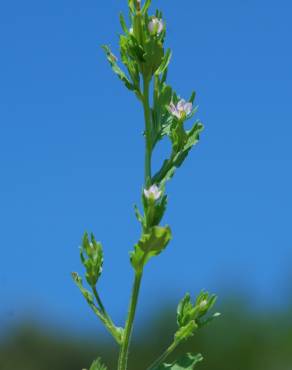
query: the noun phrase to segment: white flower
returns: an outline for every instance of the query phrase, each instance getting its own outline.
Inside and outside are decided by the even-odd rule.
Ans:
[[[179,119],[181,119],[189,115],[192,111],[193,107],[191,102],[187,102],[183,99],[182,99],[177,103],[176,107],[171,101],[169,108],[170,112],[176,117]]]
[[[162,20],[157,18],[158,17],[153,17],[150,22],[149,21],[148,28],[149,30],[152,35],[158,35],[162,32],[164,28],[164,24]]]
[[[162,191],[154,184],[148,189],[144,189],[144,194],[147,199],[156,200],[158,200],[160,197],[162,193]]]

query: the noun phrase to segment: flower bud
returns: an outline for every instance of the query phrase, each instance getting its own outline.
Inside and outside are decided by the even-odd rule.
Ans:
[[[144,189],[144,193],[145,197],[149,200],[157,200],[161,197],[162,191],[154,184],[148,189]]]
[[[164,28],[164,24],[162,20],[157,18],[158,17],[153,17],[149,23],[148,26],[149,31],[151,34],[152,35],[158,35],[162,32]]]
[[[199,304],[199,306],[200,310],[204,310],[208,304],[208,302],[205,298],[205,300],[202,300]]]
[[[90,286],[94,286],[98,280],[100,276],[102,271],[103,261],[103,252],[101,244],[95,240],[95,239],[92,233],[90,241],[87,233],[85,233],[83,238],[82,243],[80,250],[80,255],[82,263],[87,271],[85,275],[87,281]]]

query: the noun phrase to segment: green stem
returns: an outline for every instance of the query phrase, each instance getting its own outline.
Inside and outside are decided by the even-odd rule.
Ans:
[[[96,287],[94,286],[92,289],[97,302],[103,317],[104,317],[105,321],[109,331],[110,331],[117,341],[119,343],[121,343],[120,337],[121,337],[117,327],[116,326],[113,322],[111,318],[108,314],[97,291]]]
[[[151,115],[151,111],[149,101],[149,88],[150,82],[149,78],[148,78],[144,76],[143,83],[144,84],[143,89],[143,104],[145,124],[145,186],[147,187],[151,185],[151,167],[152,147],[152,138]]]
[[[101,311],[105,317],[109,317],[100,298],[100,297],[95,286],[93,286],[92,289],[97,302],[99,306]]]
[[[175,350],[179,343],[178,341],[174,341],[165,351],[151,366],[146,369],[149,370],[153,370],[158,367],[162,362]]]
[[[127,366],[129,347],[132,332],[133,328],[133,324],[136,310],[141,281],[142,277],[142,272],[138,272],[140,273],[136,273],[133,287],[130,305],[124,333],[123,340],[120,351],[118,363],[118,370],[126,370]]]
[[[128,315],[124,331],[122,343],[121,345],[118,363],[118,370],[126,370],[127,368],[128,355],[131,337],[137,304],[143,271],[136,271],[130,304]],[[149,90],[151,78],[144,75],[143,78],[143,104],[145,124],[145,187],[149,187],[151,184],[151,168],[152,146],[152,127],[151,110],[149,100]]]
[[[104,315],[96,306],[93,301],[89,300],[88,297],[83,294],[89,305],[98,318],[99,318],[106,328],[114,338],[119,345],[121,345],[121,333],[120,333],[118,328],[117,328],[109,317]]]

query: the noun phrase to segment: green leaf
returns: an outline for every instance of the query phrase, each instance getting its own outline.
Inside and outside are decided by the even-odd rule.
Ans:
[[[126,23],[125,19],[122,13],[120,13],[119,17],[121,26],[123,30],[125,33],[126,34],[128,35],[129,33]]]
[[[130,10],[131,13],[133,14],[135,11],[135,7],[134,0],[128,0],[128,6]]]
[[[167,204],[167,195],[164,195],[159,203],[155,205],[155,210],[153,220],[153,225],[158,225],[161,221],[163,217],[166,210]]]
[[[164,84],[164,85],[159,96],[159,104],[163,107],[170,104],[172,95],[172,88],[168,85]]]
[[[200,354],[193,355],[189,353],[187,353],[182,357],[171,364],[163,364],[156,368],[150,370],[193,370],[196,364],[202,361],[203,359],[202,355]]]
[[[189,103],[190,101],[193,105],[196,96],[196,92],[194,91],[193,91],[191,96],[189,100]]]
[[[162,74],[167,69],[171,59],[172,54],[170,49],[168,49],[165,54],[158,69],[156,70],[155,74],[158,75]]]
[[[114,72],[123,82],[128,89],[134,91],[135,89],[134,85],[130,82],[125,73],[118,67],[117,62],[115,57],[112,53],[109,47],[105,45],[102,46],[102,47],[106,54],[108,60]]]
[[[141,238],[138,242],[134,247],[134,252],[133,250],[130,254],[131,265],[132,264],[136,271],[140,271],[142,268],[148,261],[151,257],[159,255],[166,247],[172,237],[170,228],[168,226],[164,227],[156,226],[151,228],[149,232],[142,234]]]
[[[130,36],[131,44],[129,45],[130,47],[131,56],[137,61],[142,63],[145,62],[145,57],[144,59],[145,51],[139,43],[135,36],[131,34]]]
[[[152,0],[146,0],[142,9],[142,14],[145,14],[148,10],[151,4]]]
[[[144,222],[145,222],[144,218],[141,214],[137,206],[138,205],[134,205],[134,207],[135,215],[138,221],[144,226]]]
[[[137,62],[135,60],[136,56],[133,60],[133,44],[130,36],[128,35],[120,35],[120,52],[122,61],[125,66],[126,66],[130,76],[136,93],[140,94],[140,83],[139,66]]]
[[[204,127],[202,123],[200,122],[196,122],[194,126],[193,126],[191,130],[187,131],[187,135],[188,139],[186,144],[184,148],[184,150],[188,150],[191,147],[198,143],[200,133],[203,131]]]
[[[186,324],[187,320],[186,319],[188,315],[188,314],[193,307],[192,303],[191,302],[191,298],[189,293],[187,293],[184,297],[179,303],[177,309],[177,323],[180,327]]]
[[[203,126],[201,122],[197,122],[191,130],[187,131],[183,134],[181,130],[176,130],[172,131],[172,138],[174,147],[172,155],[170,159],[164,161],[163,165],[160,170],[156,173],[152,179],[152,183],[161,183],[163,184],[171,178],[174,174],[176,169],[182,165],[192,147],[198,143],[201,131],[203,130]]]
[[[156,255],[160,254],[162,250],[166,247],[171,238],[171,232],[169,227],[164,227],[156,226],[152,228],[151,228],[150,232],[146,234],[143,235],[138,243],[139,248],[143,251],[148,254],[151,253],[154,255]]]
[[[144,63],[143,68],[146,75],[150,77],[150,76],[154,75],[155,71],[158,69],[162,62],[164,57],[164,51],[162,43],[160,41],[153,38],[150,38],[145,42],[144,47],[145,51],[144,54],[143,59],[144,57]]]
[[[204,320],[199,319],[198,322],[198,326],[201,327],[205,326],[209,324],[215,319],[221,316],[221,313],[217,312],[215,313],[208,318]]]
[[[99,358],[93,362],[89,370],[107,370],[107,367],[101,363],[101,361]]]
[[[134,246],[134,250],[130,252],[130,261],[133,267],[136,271],[137,272],[142,271],[142,270],[144,263],[144,259],[145,253],[139,248],[137,244]]]

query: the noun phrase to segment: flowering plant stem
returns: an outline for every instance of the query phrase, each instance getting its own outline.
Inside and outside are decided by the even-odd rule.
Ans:
[[[143,273],[143,268],[140,272],[136,272],[133,287],[129,310],[124,332],[123,341],[121,345],[120,353],[118,363],[118,370],[127,370],[127,364],[129,348],[135,315],[138,299],[141,282]],[[151,181],[151,162],[152,152],[151,129],[151,111],[149,101],[149,94],[150,80],[144,75],[143,82],[143,100],[142,98],[144,112],[145,126],[145,174],[144,172],[145,180],[145,188],[150,185]]]
[[[122,62],[126,70],[121,69],[117,59],[108,46],[103,46],[107,58],[114,72],[129,90],[134,93],[143,106],[145,151],[144,164],[144,184],[141,194],[142,212],[135,204],[135,215],[141,226],[141,235],[130,254],[130,262],[134,272],[134,280],[125,327],[117,327],[107,312],[96,287],[103,268],[103,249],[101,243],[97,242],[93,234],[84,233],[80,250],[80,257],[85,270],[86,283],[90,290],[84,285],[83,278],[75,272],[71,275],[86,301],[119,345],[118,370],[127,370],[129,350],[144,267],[149,260],[161,254],[165,249],[172,238],[171,228],[167,225],[161,225],[168,203],[165,185],[174,175],[177,169],[183,164],[191,149],[198,143],[203,126],[198,119],[189,130],[183,124],[195,115],[197,109],[193,105],[196,93],[192,93],[188,100],[182,99],[167,82],[168,68],[172,54],[170,49],[164,49],[166,25],[159,9],[152,15],[147,14],[152,0],[128,0],[130,27],[121,13],[120,21],[123,32],[120,36],[120,51]],[[180,343],[192,337],[198,329],[213,320],[219,314],[207,315],[215,304],[216,296],[202,290],[193,302],[188,292],[180,301],[177,308],[177,329],[172,343],[147,370],[170,369],[192,369],[202,358],[201,354],[194,355],[189,353],[178,359],[172,364],[163,363]],[[165,138],[171,142],[171,150],[168,157],[163,161],[158,172],[152,174],[152,154],[157,143]],[[104,370],[108,369],[99,360],[95,360],[89,370]]]
[[[133,324],[137,305],[142,276],[142,272],[140,272],[135,274],[135,277],[132,292],[129,310],[124,333],[123,340],[120,351],[118,362],[118,370],[126,370],[127,368],[128,355],[131,336],[133,328]]]

